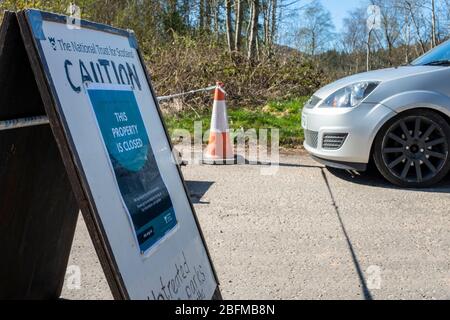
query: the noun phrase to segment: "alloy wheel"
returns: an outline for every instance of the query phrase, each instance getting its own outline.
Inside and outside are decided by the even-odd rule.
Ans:
[[[389,172],[397,178],[406,183],[421,183],[434,179],[442,170],[448,160],[449,143],[443,129],[438,123],[427,117],[418,115],[416,116],[410,116],[400,119],[396,122],[386,131],[382,144],[382,158],[385,165]]]

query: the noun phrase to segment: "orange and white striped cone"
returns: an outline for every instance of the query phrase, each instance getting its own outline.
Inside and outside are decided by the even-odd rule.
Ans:
[[[210,132],[209,143],[203,156],[203,162],[207,164],[233,164],[235,163],[233,146],[230,137],[227,109],[225,99],[225,92],[223,89],[223,83],[217,82],[215,93]]]

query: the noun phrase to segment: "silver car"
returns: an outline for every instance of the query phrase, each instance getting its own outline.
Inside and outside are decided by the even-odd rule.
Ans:
[[[315,93],[305,106],[302,115],[302,125],[305,130],[305,148],[315,159],[324,164],[336,168],[365,171],[369,162],[373,161],[380,172],[390,182],[403,187],[425,187],[437,183],[445,177],[450,169],[449,149],[450,137],[450,42],[445,42],[413,62],[409,65],[359,74],[344,78],[324,87]]]

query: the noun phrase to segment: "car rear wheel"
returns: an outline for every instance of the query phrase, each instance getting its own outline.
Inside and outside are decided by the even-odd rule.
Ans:
[[[421,109],[407,111],[392,119],[381,129],[375,141],[374,150],[374,161],[381,174],[389,181],[401,187],[426,187],[434,184],[440,181],[446,176],[450,169],[449,149],[450,133],[450,127],[443,117],[434,111]]]

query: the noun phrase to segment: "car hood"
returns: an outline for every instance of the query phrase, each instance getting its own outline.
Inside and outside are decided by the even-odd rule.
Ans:
[[[322,99],[325,99],[338,90],[351,84],[363,81],[373,81],[384,82],[403,78],[408,77],[414,75],[442,70],[442,67],[430,66],[405,66],[401,67],[391,68],[367,72],[362,73],[343,78],[328,85],[324,87],[317,91],[314,95]]]

